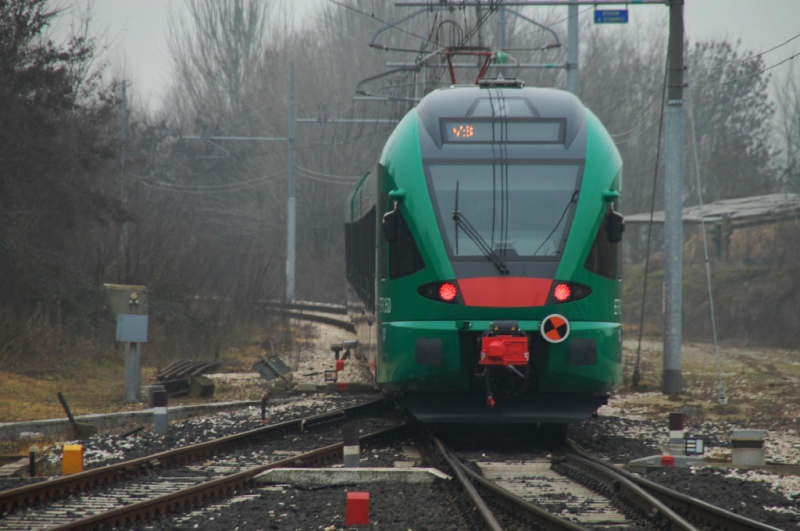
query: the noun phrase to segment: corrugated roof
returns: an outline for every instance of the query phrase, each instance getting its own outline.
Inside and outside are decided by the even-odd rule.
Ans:
[[[742,227],[770,223],[792,219],[800,219],[800,194],[783,193],[722,200],[703,205],[701,214],[701,206],[684,207],[682,217],[684,223],[693,224],[698,224],[702,221],[708,224],[720,222],[727,216],[732,227]],[[625,216],[625,222],[633,224],[643,223],[649,223],[651,219],[650,212]],[[653,212],[652,223],[664,223],[664,211]]]

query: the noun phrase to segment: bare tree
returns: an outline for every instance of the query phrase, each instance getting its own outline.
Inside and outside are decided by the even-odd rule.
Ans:
[[[776,94],[778,112],[776,116],[776,135],[781,158],[780,167],[780,180],[783,190],[791,192],[800,192],[800,83],[796,75],[796,68],[788,68],[783,72],[782,79],[777,83]]]

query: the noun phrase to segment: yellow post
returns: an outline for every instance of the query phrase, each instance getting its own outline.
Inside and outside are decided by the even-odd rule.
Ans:
[[[83,445],[64,445],[62,460],[62,474],[67,475],[84,471],[83,460]]]

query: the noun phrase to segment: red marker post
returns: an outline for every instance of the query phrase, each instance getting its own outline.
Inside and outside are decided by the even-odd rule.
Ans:
[[[345,525],[369,525],[369,492],[347,492],[346,520]]]

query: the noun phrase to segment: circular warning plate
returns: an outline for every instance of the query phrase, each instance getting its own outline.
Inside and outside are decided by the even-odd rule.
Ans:
[[[557,314],[551,314],[542,321],[540,327],[540,331],[545,340],[552,343],[559,343],[566,339],[570,331],[570,326],[569,322],[564,316]]]

